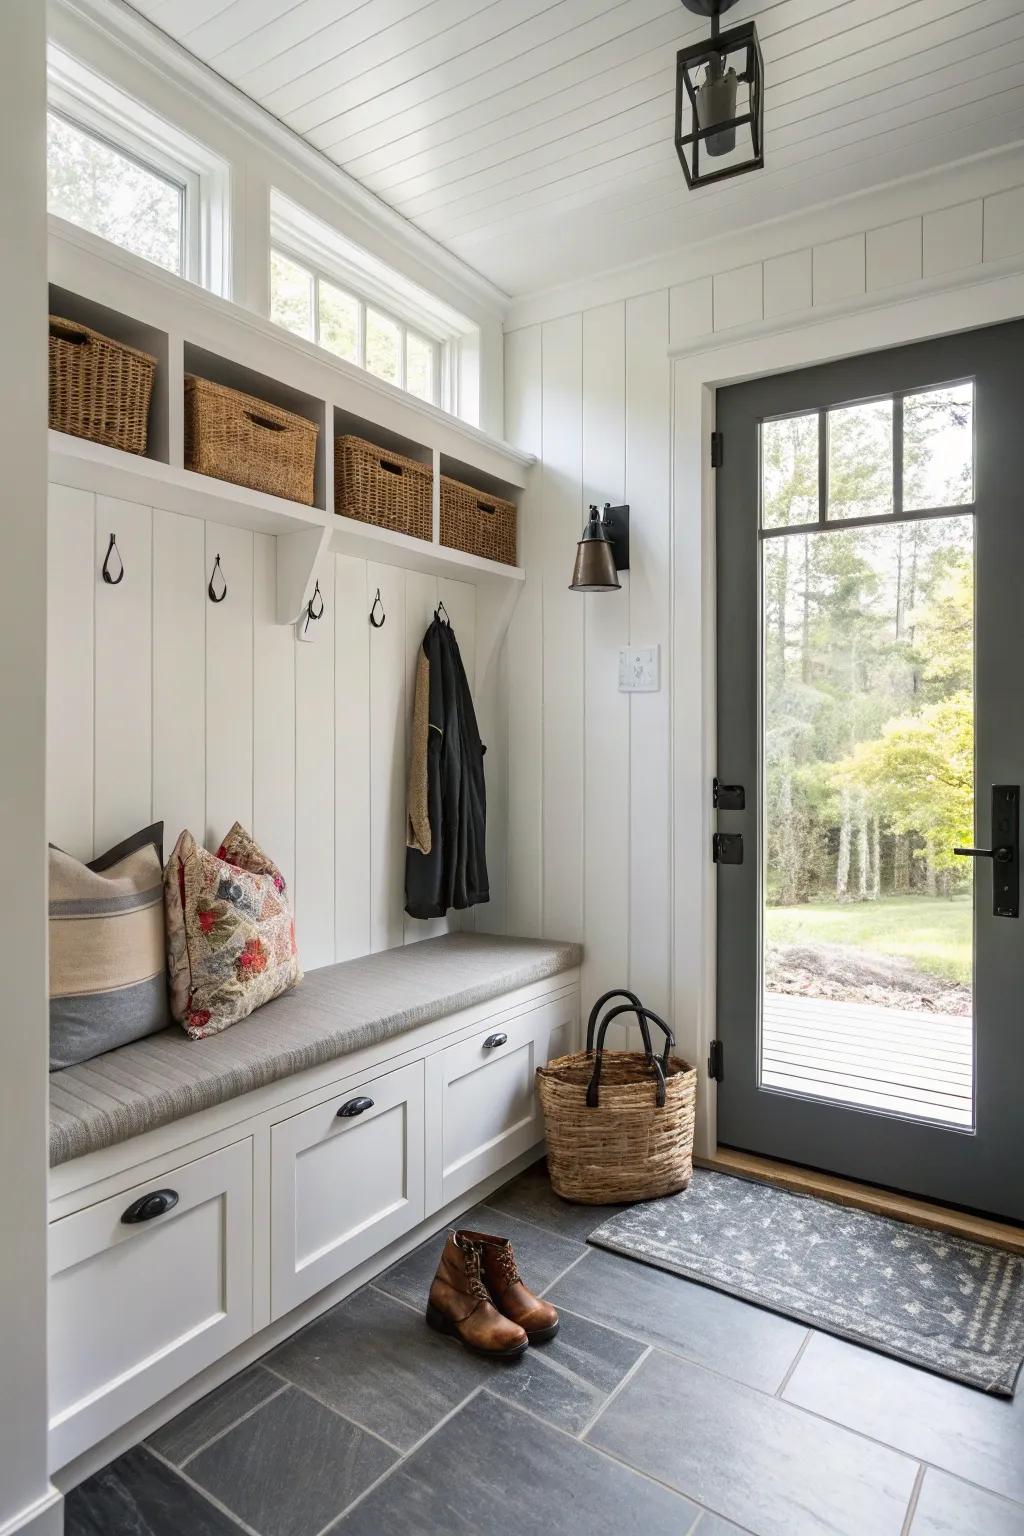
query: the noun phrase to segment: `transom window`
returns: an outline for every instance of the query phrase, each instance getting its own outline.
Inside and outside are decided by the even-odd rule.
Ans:
[[[432,404],[441,404],[442,343],[338,284],[326,274],[302,262],[278,247],[271,250],[270,319],[299,335],[310,339],[346,360]]]

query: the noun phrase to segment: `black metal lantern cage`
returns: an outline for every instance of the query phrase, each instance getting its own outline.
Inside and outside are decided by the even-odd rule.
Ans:
[[[691,188],[714,183],[764,166],[763,115],[763,60],[754,22],[746,22],[719,34],[717,12],[711,16],[712,37],[677,53],[675,145],[687,184]],[[696,71],[705,63],[712,78],[716,69],[721,71],[723,58],[741,53],[744,67],[737,71],[737,79],[748,86],[748,104],[746,112],[701,126],[698,108],[698,93],[708,85],[696,82]],[[701,170],[701,150],[708,147],[706,141],[716,139],[720,144],[746,125],[750,130],[751,154],[742,160],[717,169]],[[684,104],[688,99],[692,129],[684,134]],[[692,164],[688,161],[687,150],[692,158]]]

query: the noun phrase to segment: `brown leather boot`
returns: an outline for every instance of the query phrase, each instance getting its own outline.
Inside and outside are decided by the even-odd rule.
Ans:
[[[526,1333],[531,1344],[547,1343],[559,1330],[559,1317],[554,1306],[534,1295],[523,1282],[518,1270],[511,1242],[506,1238],[473,1232],[462,1231],[457,1235],[481,1246],[484,1282],[494,1304],[502,1314],[520,1326]]]
[[[438,1331],[455,1336],[469,1349],[479,1354],[507,1359],[519,1357],[527,1348],[529,1341],[524,1329],[497,1310],[492,1303],[481,1276],[482,1255],[480,1245],[463,1233],[449,1233],[429,1294],[426,1315],[427,1324]]]

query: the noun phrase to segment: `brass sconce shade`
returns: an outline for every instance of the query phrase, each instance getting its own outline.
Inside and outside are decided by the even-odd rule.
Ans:
[[[628,569],[628,506],[613,508],[606,504],[602,514],[595,505],[590,506],[588,519],[578,544],[570,590],[581,592],[601,592],[620,590],[619,570]]]

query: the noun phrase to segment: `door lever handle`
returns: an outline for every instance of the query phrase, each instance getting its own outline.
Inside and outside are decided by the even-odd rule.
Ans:
[[[1011,863],[1014,858],[1014,849],[1010,846],[1003,845],[994,849],[983,849],[967,847],[954,847],[952,851],[955,855],[973,857],[991,858],[1000,863]]]

